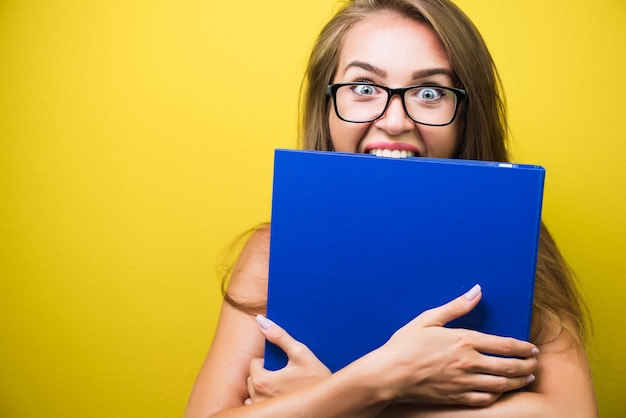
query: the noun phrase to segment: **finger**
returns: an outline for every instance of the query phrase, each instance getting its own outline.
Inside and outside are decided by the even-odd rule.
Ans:
[[[495,393],[503,393],[520,389],[535,381],[535,376],[532,374],[524,376],[509,378],[511,377],[496,376],[484,374],[478,374],[473,377],[473,382],[474,390],[477,391]]]
[[[503,394],[498,392],[492,392],[472,391],[470,392],[466,392],[456,397],[452,403],[458,405],[463,405],[475,407],[485,407],[490,405],[499,399]]]
[[[512,358],[506,358],[490,356],[484,356],[484,365],[476,369],[476,372],[482,373],[486,373],[491,375],[508,377],[512,378],[526,376],[533,374],[537,365],[537,360],[533,357],[524,359]]]
[[[249,367],[249,375],[247,381],[248,394],[252,401],[256,400],[259,395],[258,386],[258,381],[263,381],[264,375],[267,371],[264,367],[264,359],[260,358],[256,358],[251,361]]]
[[[538,348],[532,343],[509,337],[504,337],[482,333],[475,331],[467,331],[468,337],[474,341],[474,345],[479,352],[508,357],[517,357],[522,358],[535,357],[540,354]]]
[[[276,372],[269,372],[261,368],[258,372],[258,374],[252,374],[248,377],[247,382],[248,395],[253,402],[259,402],[268,398],[272,396],[272,385],[270,375]]]
[[[256,393],[252,379],[249,375],[246,381],[246,382],[248,393],[249,398],[245,401],[247,402],[249,400],[251,404],[252,403],[252,399],[255,395]]]
[[[480,285],[477,284],[471,289],[463,295],[443,305],[426,311],[416,318],[422,326],[444,326],[449,322],[462,316],[470,312],[478,303],[482,296],[482,291]]]
[[[259,374],[265,371],[264,366],[264,359],[260,358],[256,358],[252,360],[251,360],[249,368],[249,374],[251,377]]]
[[[267,340],[281,348],[287,355],[290,359],[295,356],[297,356],[305,349],[304,345],[293,338],[281,327],[262,315],[258,315],[256,318],[258,324],[261,331]]]

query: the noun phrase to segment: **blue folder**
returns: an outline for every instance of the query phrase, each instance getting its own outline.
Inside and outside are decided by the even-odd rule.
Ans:
[[[471,313],[447,325],[525,340],[529,337],[545,169],[539,166],[475,161],[421,158],[393,159],[368,155],[305,151],[275,150],[267,315],[298,340],[306,344],[329,369],[334,372],[385,343],[394,332],[425,310],[441,305],[464,293],[477,283],[483,287],[483,299]],[[287,363],[286,355],[277,347],[266,343],[265,368],[276,371]]]

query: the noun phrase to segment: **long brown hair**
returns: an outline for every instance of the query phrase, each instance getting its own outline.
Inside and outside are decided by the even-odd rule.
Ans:
[[[312,51],[303,83],[301,95],[302,100],[300,135],[300,147],[304,149],[327,151],[333,150],[328,121],[330,103],[326,93],[326,87],[331,81],[337,68],[342,44],[346,33],[357,23],[373,14],[385,11],[391,11],[430,25],[443,44],[448,54],[458,85],[467,91],[468,98],[459,116],[462,120],[464,131],[454,158],[493,161],[509,161],[507,146],[508,130],[505,98],[497,69],[482,37],[472,22],[458,7],[448,0],[354,0],[346,3],[322,30]],[[543,323],[548,320],[556,321],[579,342],[588,334],[588,316],[572,274],[543,222],[541,228],[536,278],[531,341],[538,343],[557,336],[548,336],[541,333]],[[226,301],[241,309],[246,309],[246,304],[232,299],[225,290]],[[260,305],[249,305],[250,311],[259,311]]]

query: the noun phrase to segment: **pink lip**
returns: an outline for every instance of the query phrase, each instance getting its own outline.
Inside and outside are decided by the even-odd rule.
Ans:
[[[380,141],[376,142],[369,143],[363,147],[363,152],[366,153],[370,150],[375,149],[402,150],[414,152],[417,155],[421,155],[419,150],[415,145],[399,142],[395,142]]]

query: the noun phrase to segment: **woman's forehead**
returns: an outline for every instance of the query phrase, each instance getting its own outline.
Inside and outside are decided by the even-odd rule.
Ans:
[[[447,54],[440,40],[428,24],[390,12],[381,12],[368,17],[354,25],[345,35],[340,52],[337,75],[341,76],[351,71],[368,70],[364,67],[370,66],[374,73],[382,78],[402,76],[406,77],[410,74],[433,68],[447,69],[452,74],[451,65]]]

